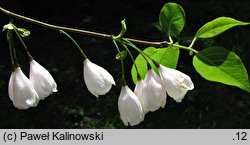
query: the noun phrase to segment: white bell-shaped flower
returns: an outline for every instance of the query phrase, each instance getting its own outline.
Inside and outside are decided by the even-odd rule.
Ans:
[[[163,82],[163,84],[168,95],[173,98],[176,102],[181,102],[184,97],[186,94],[188,90],[192,90],[194,87],[194,85],[190,77],[187,75],[177,70],[166,67],[162,65],[161,64],[158,68],[158,69],[160,73],[161,78]]]
[[[90,92],[97,97],[100,95],[104,95],[111,89],[112,85],[115,85],[115,82],[111,74],[103,68],[91,62],[90,60],[86,59],[83,64],[84,64],[84,80],[87,87]]]
[[[11,76],[9,82],[8,90],[9,96],[12,101],[14,106],[19,109],[27,109],[30,107],[34,107],[38,105],[39,99],[38,95],[33,86],[30,80],[25,76],[20,67],[17,67],[14,72],[11,73]]]
[[[167,96],[165,91],[162,85],[162,81],[158,75],[153,71],[155,70],[149,69],[144,80],[144,84],[142,90],[142,105],[145,112],[146,113],[150,111],[154,111],[160,108],[161,106],[163,109],[166,103],[166,96]]]
[[[143,79],[139,79],[141,80],[137,80],[139,81],[137,82],[135,87],[134,90],[135,95],[137,96],[142,105],[143,105],[143,100],[142,91],[144,83],[144,80]],[[144,107],[142,107],[145,114],[148,113],[144,111]]]
[[[142,89],[144,84],[144,80],[143,79],[139,79],[141,80],[137,80],[139,81],[137,82],[135,87],[134,90],[135,95],[137,96],[141,103],[143,101],[142,94]]]
[[[31,82],[34,87],[34,88],[38,94],[39,98],[39,99],[43,100],[44,99],[54,92],[57,92],[57,85],[50,73],[42,66],[34,60],[31,60],[30,63],[30,72],[29,77]]]
[[[120,116],[123,122],[126,126],[130,125],[133,126],[138,124],[142,121],[144,120],[144,114],[141,103],[137,97],[128,86],[123,86],[120,93],[118,101],[118,109],[120,113]]]

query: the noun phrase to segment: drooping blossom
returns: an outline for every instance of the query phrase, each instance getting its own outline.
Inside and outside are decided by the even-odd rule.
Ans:
[[[41,98],[42,100],[49,96],[51,94],[55,92],[57,92],[57,85],[55,81],[49,72],[42,66],[33,59],[33,60],[30,61],[30,72],[29,77],[31,82],[34,87],[34,88],[38,94],[40,100]]]
[[[181,102],[184,97],[186,94],[188,90],[192,90],[194,87],[194,85],[190,77],[187,75],[177,70],[166,67],[162,65],[159,65],[158,69],[163,83],[164,88],[169,96],[173,98],[176,102]]]
[[[155,73],[153,69],[149,69],[145,77],[143,86],[142,91],[142,105],[145,112],[146,113],[150,111],[154,111],[160,108],[161,106],[163,109],[166,103],[166,98],[167,96],[165,91],[162,85],[162,81],[159,76]]]
[[[128,86],[123,86],[120,93],[118,101],[118,109],[120,113],[120,116],[123,122],[126,126],[130,125],[133,126],[138,124],[142,121],[144,120],[144,113],[142,108],[142,104],[141,103],[135,94]]]
[[[91,61],[87,59],[83,61],[84,69],[84,77],[85,83],[88,89],[91,93],[97,97],[100,95],[103,95],[107,93],[111,89],[112,85],[115,85],[115,82],[112,76],[108,71],[101,67],[91,62]]]
[[[20,67],[17,67],[11,74],[11,76],[9,82],[8,90],[9,96],[15,107],[19,109],[27,109],[30,107],[34,107],[38,105],[39,99],[38,95],[33,86],[30,80],[25,76]]]
[[[144,80],[143,79],[139,79],[135,86],[134,91],[135,94],[138,98],[141,103],[143,102],[142,91],[144,83]]]

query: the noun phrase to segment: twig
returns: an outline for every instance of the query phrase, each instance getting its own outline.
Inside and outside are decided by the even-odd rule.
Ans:
[[[57,25],[51,24],[44,22],[31,18],[15,13],[5,9],[1,7],[0,6],[0,11],[9,16],[13,17],[38,25],[51,29],[58,30],[63,30],[69,32],[78,33],[90,36],[102,38],[108,39],[112,39],[112,35],[103,33],[93,32],[95,31],[90,31],[82,29],[80,29],[69,27]],[[128,40],[134,43],[139,44],[150,46],[156,46],[160,47],[164,46],[168,46],[170,44],[166,41],[149,41],[141,40],[130,38],[125,38]]]

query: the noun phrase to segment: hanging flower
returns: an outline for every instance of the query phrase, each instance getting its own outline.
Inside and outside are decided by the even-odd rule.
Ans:
[[[123,122],[127,127],[129,125],[133,126],[138,124],[142,121],[144,120],[144,114],[141,103],[137,97],[128,86],[123,86],[121,90],[120,95],[118,101],[118,109],[120,113],[120,116]]]
[[[158,68],[158,69],[160,73],[161,78],[163,82],[164,87],[167,92],[167,94],[171,97],[177,102],[181,102],[188,90],[192,90],[194,87],[193,82],[192,82],[190,77],[187,75],[177,70],[165,67],[165,66],[160,65]]]
[[[33,59],[33,60],[30,61],[30,76],[29,74],[30,80],[31,82],[34,87],[34,88],[38,94],[39,98],[43,100],[44,99],[48,96],[54,92],[57,92],[57,85],[50,73],[42,66]]]
[[[149,111],[154,111],[160,108],[161,107],[165,108],[164,107],[166,103],[166,96],[167,96],[165,91],[162,85],[162,82],[160,78],[154,71],[155,70],[149,69],[147,73],[145,78],[144,83],[142,90],[142,105],[145,112],[145,113]]]
[[[91,93],[97,97],[100,95],[104,95],[105,94],[111,89],[112,85],[115,85],[115,82],[113,78],[109,72],[108,72],[103,68],[91,62],[90,60],[86,59],[83,64],[84,64],[84,77],[85,83],[88,89]]]
[[[136,95],[141,103],[143,102],[142,91],[143,86],[144,84],[144,80],[143,79],[139,79],[141,80],[137,80],[139,81],[137,82],[135,87],[134,90],[135,95]]]
[[[139,79],[135,86],[134,92],[137,97],[141,103],[142,104],[142,108],[145,115],[147,112],[149,112],[144,110],[143,102],[142,89],[144,84],[144,80],[143,79]]]
[[[14,72],[12,72],[9,82],[9,86],[8,90],[9,96],[12,101],[14,106],[19,109],[27,109],[30,107],[34,107],[38,105],[39,99],[38,95],[35,90],[29,79],[25,76],[20,67],[17,67]]]

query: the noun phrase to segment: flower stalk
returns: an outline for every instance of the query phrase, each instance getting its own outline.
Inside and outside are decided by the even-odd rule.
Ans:
[[[9,49],[10,55],[12,66],[13,71],[16,70],[14,69],[19,67],[19,66],[17,58],[15,49],[14,44],[13,35],[12,30],[8,30],[7,35],[7,40],[9,44]]]
[[[133,63],[133,64],[135,67],[137,74],[138,81],[140,78],[141,80],[141,76],[140,76],[138,68],[136,62],[135,64],[135,60],[131,52],[125,44],[123,44],[121,45],[125,48],[129,55]]]
[[[126,86],[125,73],[124,64],[123,59],[120,59],[122,72],[122,86]],[[113,36],[113,38],[112,42],[114,43],[115,47],[117,50],[118,54],[122,53],[121,52],[119,47],[116,42],[116,38]]]
[[[25,49],[26,52],[28,56],[30,61],[34,59],[33,58],[27,47],[27,46],[20,35],[18,31],[16,26],[13,24],[11,25],[13,25],[13,29],[18,38]]]
[[[70,41],[74,43],[73,44],[77,47],[81,54],[83,58],[84,61],[85,59],[86,61],[87,57],[83,50],[73,38],[67,33],[63,30],[59,30],[61,34],[63,34],[70,40],[72,40]]]

